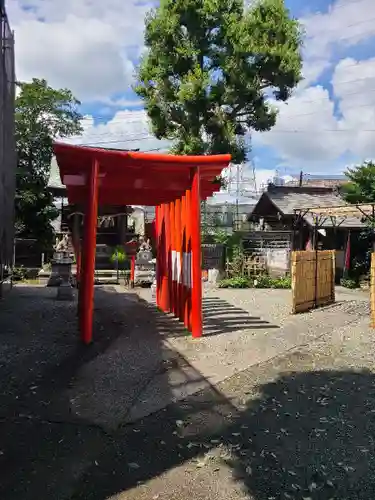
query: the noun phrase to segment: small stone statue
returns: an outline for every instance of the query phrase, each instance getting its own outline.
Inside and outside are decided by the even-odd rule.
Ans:
[[[151,252],[152,250],[152,248],[150,243],[150,239],[146,239],[148,240],[146,242],[143,237],[140,237],[140,242],[139,251],[144,251]]]
[[[67,252],[69,248],[69,235],[67,234],[66,233],[60,241],[56,237],[56,242],[54,248],[56,253],[57,252]]]
[[[139,240],[140,243],[138,252],[137,253],[137,259],[136,257],[137,264],[142,264],[149,263],[152,258],[152,249],[149,238],[146,242],[143,237],[140,237]]]

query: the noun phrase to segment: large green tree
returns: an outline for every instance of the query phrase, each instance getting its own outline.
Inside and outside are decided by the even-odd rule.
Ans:
[[[62,138],[81,133],[81,115],[78,111],[79,102],[68,89],[54,89],[48,86],[46,80],[34,79],[29,83],[18,83],[19,92],[16,102],[16,139],[18,159],[16,175],[16,188],[15,213],[16,233],[18,237],[35,238],[42,244],[50,244],[53,235],[51,221],[59,214],[53,204],[53,198],[47,188],[49,178],[51,161],[53,154],[53,141],[57,138]]]
[[[173,140],[175,153],[182,154],[217,153],[231,153],[234,162],[242,162],[247,154],[245,137],[249,130],[269,131],[276,122],[277,112],[268,102],[269,96],[285,102],[300,80],[302,64],[301,53],[302,35],[299,23],[290,17],[283,0],[258,0],[246,9],[243,0],[160,0],[160,7],[150,12],[146,19],[145,36],[146,53],[138,69],[136,91],[143,100],[156,138]]]

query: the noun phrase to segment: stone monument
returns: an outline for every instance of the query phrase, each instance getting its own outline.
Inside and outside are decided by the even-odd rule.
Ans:
[[[73,300],[73,293],[71,283],[71,269],[73,261],[69,252],[70,241],[69,237],[66,233],[60,241],[57,238],[54,248],[55,251],[51,263],[52,268],[50,277],[47,286],[54,286],[58,287],[57,294],[57,300]]]
[[[136,256],[135,265],[135,274],[134,278],[135,284],[141,285],[152,284],[154,279],[155,273],[155,261],[153,257],[152,249],[149,238],[147,241],[142,236],[139,240],[140,242],[139,249]]]

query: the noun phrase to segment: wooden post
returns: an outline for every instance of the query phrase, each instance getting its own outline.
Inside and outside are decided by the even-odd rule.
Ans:
[[[336,251],[334,250],[332,250],[332,303],[335,303],[335,291],[336,279],[335,275],[336,271]]]
[[[185,324],[188,329],[192,331],[191,303],[192,275],[192,261],[191,254],[192,256],[191,241],[191,219],[191,191],[189,188],[186,192],[185,202],[186,204],[186,239],[185,270],[185,282],[187,297],[186,295],[185,312]]]
[[[182,196],[181,201],[181,229],[180,238],[181,242],[180,249],[180,270],[181,268],[180,277],[180,298],[179,317],[180,321],[185,322],[185,314],[186,292],[186,278],[185,276],[186,272],[185,268],[186,252],[186,196]]]
[[[176,198],[175,203],[175,259],[175,263],[176,273],[175,277],[176,283],[176,300],[174,314],[178,319],[180,315],[181,291],[181,200]]]
[[[370,281],[370,293],[371,313],[371,327],[375,329],[375,253],[374,251],[371,255],[371,260]]]
[[[170,221],[170,207],[169,203],[165,203],[164,206],[164,265],[163,286],[163,290],[165,306],[165,312],[170,312],[171,308],[170,299],[170,267],[169,263],[170,259],[171,234]]]
[[[171,312],[173,309],[173,285],[172,276],[173,272],[172,265],[172,253],[173,233],[172,235],[173,227],[172,214],[171,203],[166,203],[166,243],[165,254],[167,270],[167,275],[168,297],[168,312]]]
[[[169,204],[170,208],[170,223],[171,245],[171,288],[170,292],[171,300],[171,306],[170,311],[175,315],[176,307],[176,243],[175,220],[175,201],[173,201]]]
[[[133,288],[134,288],[135,280],[135,262],[136,256],[134,255],[131,256],[131,261],[130,266],[131,264],[130,273],[130,287]]]
[[[82,339],[85,344],[90,344],[92,340],[93,314],[94,282],[96,247],[97,217],[98,211],[98,183],[99,165],[97,160],[94,160],[91,167],[88,180],[87,205],[84,241],[85,262],[83,280],[84,285],[82,299],[82,326],[81,335]]]
[[[161,221],[160,244],[159,248],[161,253],[161,286],[160,305],[161,309],[165,312],[169,312],[170,308],[169,299],[168,274],[167,259],[166,238],[167,228],[167,224],[169,217],[169,208],[167,204],[163,203],[161,206],[161,214],[162,216]]]
[[[203,333],[202,304],[202,282],[201,259],[201,221],[200,204],[201,200],[200,193],[200,167],[194,167],[192,174],[192,182],[191,205],[190,215],[191,219],[191,236],[192,258],[192,336],[195,338],[201,337]]]
[[[161,257],[160,248],[160,206],[156,206],[155,213],[155,231],[156,253],[156,304],[159,309],[160,305],[160,288],[161,278],[160,269],[161,265],[160,261]]]
[[[81,256],[81,249],[80,226],[80,215],[76,213],[73,217],[74,217],[73,224],[73,244],[75,252],[76,264],[76,281],[78,282],[80,278]]]
[[[294,250],[291,254],[291,280],[292,302],[292,314],[296,314],[297,313],[296,302],[296,287],[297,269],[296,271],[297,263],[297,257],[298,253]]]

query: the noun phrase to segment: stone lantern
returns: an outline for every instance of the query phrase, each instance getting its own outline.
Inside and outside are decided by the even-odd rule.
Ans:
[[[68,250],[69,246],[69,238],[66,234],[60,242],[56,242],[54,255],[51,264],[52,268],[48,286],[58,286],[57,295],[57,300],[73,300],[73,292],[71,282],[71,272],[73,261]]]

